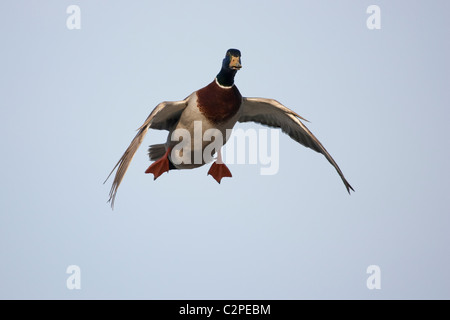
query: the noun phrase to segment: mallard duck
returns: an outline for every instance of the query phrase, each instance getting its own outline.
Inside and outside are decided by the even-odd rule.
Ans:
[[[243,97],[234,83],[235,74],[242,68],[240,51],[236,49],[228,49],[222,63],[221,70],[210,84],[194,92],[182,101],[162,102],[156,106],[139,129],[131,143],[106,179],[117,169],[111,189],[109,200],[113,208],[118,188],[126,172],[135,153],[149,129],[168,130],[169,134],[166,143],[149,146],[149,156],[152,163],[144,173],[153,173],[155,179],[165,172],[177,169],[190,169],[199,167],[209,162],[205,157],[197,158],[197,154],[202,155],[210,141],[203,140],[203,134],[209,130],[216,130],[223,139],[215,150],[217,157],[208,172],[219,184],[223,177],[232,177],[231,172],[223,162],[220,147],[226,143],[228,135],[226,131],[232,129],[237,122],[255,122],[267,126],[279,128],[293,139],[306,147],[323,154],[334,167],[340,176],[348,192],[355,191],[345,178],[337,164],[320,142],[300,120],[308,121],[276,100],[263,98],[251,98]],[[171,152],[181,140],[173,139],[173,135],[178,132],[186,133],[195,138],[185,145],[181,152]],[[201,125],[201,135],[194,137],[195,122]]]

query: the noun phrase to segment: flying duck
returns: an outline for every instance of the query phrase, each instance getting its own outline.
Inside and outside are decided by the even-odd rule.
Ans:
[[[354,190],[345,178],[337,164],[320,142],[300,120],[308,121],[274,99],[243,97],[234,83],[235,74],[242,68],[240,51],[236,49],[229,49],[226,54],[220,71],[212,82],[203,88],[196,91],[182,101],[162,102],[156,106],[139,129],[136,135],[105,181],[106,182],[113,172],[117,169],[109,196],[109,201],[113,207],[118,188],[127,170],[134,155],[146,134],[149,128],[169,131],[167,141],[162,144],[150,145],[149,150],[150,161],[154,161],[144,173],[153,173],[155,180],[166,171],[178,169],[190,169],[202,166],[210,161],[202,158],[197,161],[191,161],[198,153],[202,154],[210,141],[204,141],[203,134],[209,130],[218,130],[223,138],[219,146],[226,144],[227,136],[226,131],[232,129],[237,122],[255,122],[267,126],[279,128],[300,144],[324,155],[337,171],[349,193]],[[231,173],[222,160],[220,148],[216,148],[217,157],[208,172],[219,184],[223,177],[232,177]],[[179,143],[180,139],[173,139],[173,135],[180,132],[187,134],[194,138],[190,143],[185,144],[183,149],[176,152],[171,152]],[[202,141],[195,141],[194,128],[196,122],[201,124],[202,135],[198,136]]]

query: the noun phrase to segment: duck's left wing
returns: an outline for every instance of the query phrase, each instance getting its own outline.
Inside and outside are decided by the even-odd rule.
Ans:
[[[118,188],[126,172],[133,157],[143,140],[149,128],[164,130],[170,130],[173,125],[177,122],[181,114],[186,107],[188,98],[184,100],[173,102],[163,102],[156,106],[140,128],[138,128],[138,132],[120,159],[109,174],[104,183],[107,181],[116,168],[117,168],[116,174],[109,194],[110,197],[108,201],[111,202],[111,206],[114,207],[114,202]]]
[[[255,122],[272,127],[277,127],[290,136],[294,140],[306,147],[310,148],[317,152],[322,153],[326,158],[334,167],[340,176],[349,193],[354,190],[345,178],[342,172],[337,164],[320,142],[299,119],[307,121],[296,113],[275,100],[262,98],[244,98],[241,107],[241,114],[238,120],[240,122]]]

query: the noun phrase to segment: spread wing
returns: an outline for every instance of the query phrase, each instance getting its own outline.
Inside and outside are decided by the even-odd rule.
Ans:
[[[185,100],[173,102],[163,102],[156,106],[139,129],[136,135],[125,152],[109,174],[104,183],[109,179],[113,172],[117,169],[109,195],[110,197],[108,202],[111,202],[112,209],[114,207],[114,203],[118,188],[128,168],[131,161],[144,138],[149,128],[164,130],[170,130],[178,121],[182,112],[183,112],[187,105],[188,97]]]
[[[340,176],[349,194],[350,190],[355,191],[347,181],[337,164],[320,142],[299,119],[308,121],[297,114],[277,101],[272,99],[256,98],[243,98],[241,109],[243,110],[238,122],[246,122],[250,121],[255,122],[272,127],[277,127],[290,136],[294,140],[306,147],[310,148],[324,155],[328,161],[332,164]]]

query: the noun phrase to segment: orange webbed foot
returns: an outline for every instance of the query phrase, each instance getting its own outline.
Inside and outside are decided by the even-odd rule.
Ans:
[[[150,165],[145,172],[146,174],[151,173],[154,175],[154,180],[155,180],[164,173],[169,171],[169,162],[168,155],[170,151],[170,149],[168,149],[163,157],[162,157]]]
[[[217,162],[214,162],[211,166],[208,172],[208,175],[210,175],[220,184],[222,178],[225,177],[232,177],[232,175],[230,171],[226,165],[222,163],[218,164]]]

